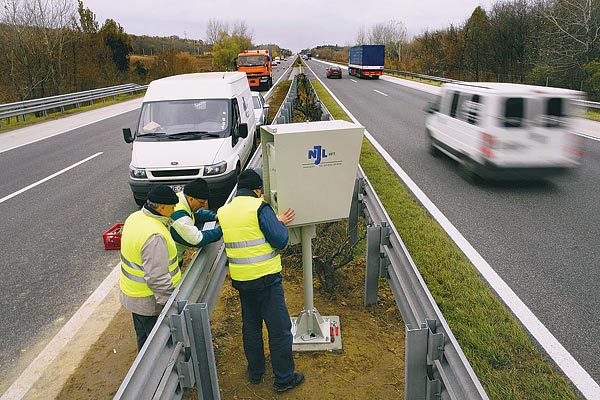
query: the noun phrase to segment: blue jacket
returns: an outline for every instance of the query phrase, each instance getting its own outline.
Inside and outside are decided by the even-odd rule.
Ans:
[[[287,227],[282,222],[278,220],[274,211],[268,203],[264,202],[257,211],[257,215],[260,228],[269,244],[274,248],[281,250],[287,245],[289,238]],[[263,288],[281,282],[282,278],[280,272],[251,281],[238,281],[232,280],[233,286],[239,290],[253,290]],[[253,191],[248,189],[238,189],[237,196],[246,196],[257,197]]]

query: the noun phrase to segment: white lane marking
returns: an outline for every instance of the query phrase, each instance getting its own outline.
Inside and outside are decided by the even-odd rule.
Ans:
[[[586,399],[595,400],[600,400],[600,387],[589,374],[573,357],[552,334],[473,247],[404,171],[378,142],[365,130],[365,136],[380,153],[421,204],[425,207],[432,217],[437,221],[486,280],[495,292],[513,313],[558,366],[583,395]],[[350,117],[355,123],[360,124],[359,122],[323,82],[321,82],[326,89],[340,106]]]
[[[0,199],[0,204],[26,191],[47,181],[84,163],[104,153],[103,152],[99,152],[95,154],[72,165],[49,176],[15,192],[11,194]]]
[[[384,96],[388,97],[388,95],[382,92],[375,89],[374,90],[374,91]]]
[[[21,144],[2,150],[0,150],[0,153],[6,152],[14,149],[34,143],[40,141],[62,134],[68,132],[102,121],[106,119],[112,118],[135,110],[140,108],[139,104],[135,108],[121,112],[105,117],[85,123],[81,125],[62,131],[40,138]]]
[[[350,79],[352,82],[357,83],[357,81],[353,79]]]
[[[103,301],[111,290],[118,282],[120,275],[120,263],[118,263],[107,277],[78,310],[56,335],[12,384],[2,396],[0,400],[17,400],[22,399],[69,342],[75,335],[96,309]]]
[[[575,132],[576,135],[587,138],[592,140],[599,141],[600,141],[600,138],[595,137],[590,135],[578,132]]]

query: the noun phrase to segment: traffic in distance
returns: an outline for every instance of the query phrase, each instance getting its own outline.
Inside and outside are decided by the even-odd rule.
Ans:
[[[273,57],[269,49],[243,50],[237,57],[237,73],[212,73],[180,75],[151,82],[143,103],[136,132],[124,129],[125,142],[133,144],[129,183],[136,203],[143,206],[149,189],[159,184],[169,184],[177,191],[187,182],[200,177],[207,180],[215,196],[213,206],[221,205],[233,187],[237,176],[249,159],[255,148],[260,126],[267,123],[268,106],[259,90],[271,89],[273,78],[273,66],[282,62],[279,56]],[[573,121],[576,116],[572,101],[584,97],[580,91],[503,83],[475,83],[461,82],[442,85],[440,99],[429,106],[426,127],[430,153],[435,156],[445,154],[458,162],[462,176],[471,182],[487,179],[536,179],[570,171],[580,165],[583,154],[581,138],[573,134]],[[361,45],[350,48],[347,70],[349,75],[364,79],[379,79],[384,69],[384,45]],[[326,78],[342,78],[343,69],[332,64],[326,71]]]
[[[461,174],[467,181],[475,183],[483,180],[514,179],[538,179],[572,171],[580,165],[584,155],[582,138],[574,133],[574,126],[580,115],[573,101],[584,100],[584,93],[573,90],[508,83],[464,82],[442,84],[440,98],[427,108],[426,132],[429,143],[429,151],[433,156],[446,155],[458,162]],[[350,48],[347,71],[349,75],[367,79],[378,79],[384,72],[384,45],[358,45]],[[331,65],[326,68],[326,78],[342,78],[343,72],[339,66]]]

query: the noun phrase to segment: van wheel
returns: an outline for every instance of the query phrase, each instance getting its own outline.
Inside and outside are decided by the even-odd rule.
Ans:
[[[475,169],[474,163],[471,159],[464,157],[459,163],[459,168],[461,177],[466,181],[471,184],[477,184],[481,182],[481,178],[476,174]]]
[[[434,144],[434,139],[433,139],[429,130],[426,130],[426,132],[429,144],[429,152],[432,156],[437,158],[441,156],[441,152]]]

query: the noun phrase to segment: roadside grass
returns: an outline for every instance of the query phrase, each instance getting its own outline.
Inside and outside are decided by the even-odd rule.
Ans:
[[[53,120],[65,116],[95,109],[118,103],[140,97],[144,95],[144,92],[133,94],[134,95],[128,94],[117,95],[116,98],[105,99],[105,101],[100,100],[95,100],[94,104],[67,109],[63,112],[54,112],[47,115],[36,116],[35,113],[26,114],[25,122],[20,115],[17,121],[17,117],[5,118],[1,120],[2,124],[0,127],[0,132],[2,132],[24,127],[38,123]]]
[[[600,111],[592,110],[588,110],[587,113],[586,117],[589,119],[600,122]]]
[[[478,272],[442,229],[426,212],[403,185],[393,171],[366,138],[362,148],[360,163],[396,227],[421,274],[488,395],[492,399],[512,400],[529,399],[579,399],[571,385],[555,368],[549,359],[542,354],[520,324],[481,278]],[[318,96],[336,119],[351,120],[318,81],[312,80]]]
[[[269,106],[268,123],[272,123],[273,120],[279,108],[288,92],[292,82],[291,80],[282,81],[280,82],[272,93],[268,100]]]

